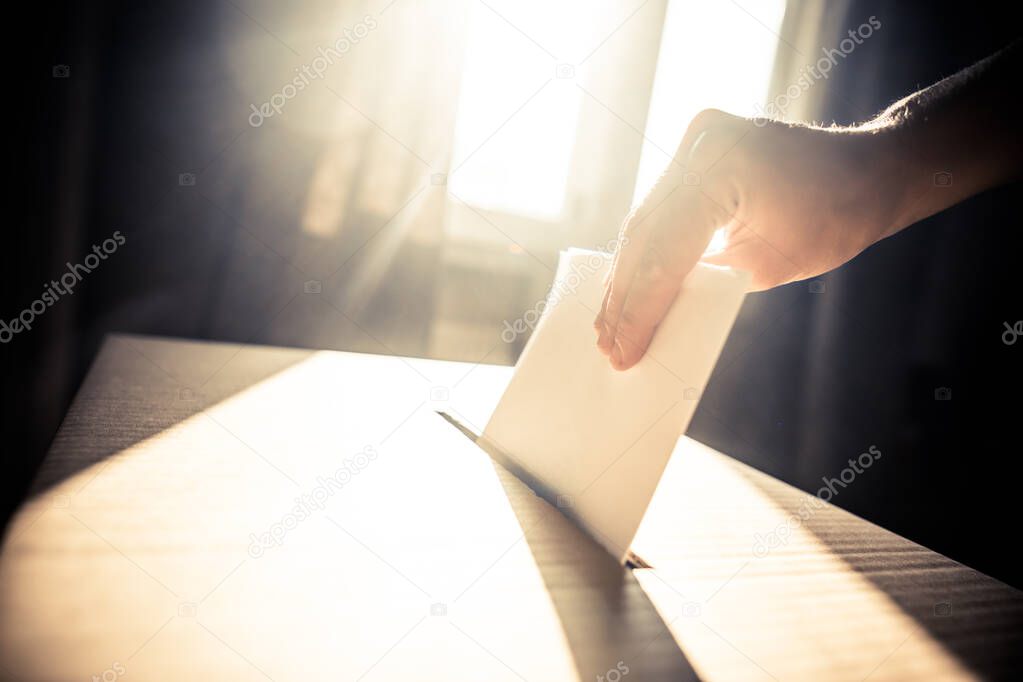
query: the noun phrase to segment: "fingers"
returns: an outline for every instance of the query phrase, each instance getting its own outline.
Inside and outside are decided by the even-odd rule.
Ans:
[[[645,253],[643,261],[631,283],[616,326],[610,360],[612,367],[622,371],[636,364],[646,351],[657,327],[677,295],[683,278],[670,275],[663,261],[667,256],[663,251],[664,246],[651,246]]]
[[[629,242],[624,236],[624,226],[619,235],[615,251],[613,255],[611,264],[606,272],[602,282],[604,291],[602,301],[594,322],[594,328],[598,335],[597,345],[599,350],[606,355],[610,354],[611,331],[605,320],[605,313],[607,308],[614,269],[623,246]]]
[[[604,310],[606,310],[610,293],[611,276],[617,256],[617,251],[615,257],[612,261],[612,265],[609,269],[604,282],[604,294],[600,309],[594,321],[594,327],[598,335],[597,345],[599,350],[606,355],[610,355],[611,341],[611,331],[609,327],[605,322]]]
[[[595,322],[599,332],[598,347],[605,355],[611,356],[613,352],[615,331],[628,289],[643,256],[647,239],[653,225],[646,220],[651,214],[650,205],[661,205],[673,188],[664,183],[662,178],[638,210],[631,214],[626,222],[610,272],[601,309]]]
[[[693,192],[682,201],[681,211],[673,216],[677,223],[658,221],[657,230],[647,241],[641,261],[631,281],[617,317],[610,357],[612,367],[623,371],[635,365],[647,351],[654,334],[676,297],[684,279],[700,258],[711,238],[717,217],[714,204],[698,192]]]
[[[706,169],[695,157],[696,149],[708,146],[703,140],[713,128],[734,127],[740,119],[716,110],[707,110],[697,115],[688,127],[677,154],[651,192],[627,219],[609,275],[601,308],[594,322],[598,348],[609,357],[613,367],[623,370],[633,366],[644,354],[658,325],[676,296],[685,276],[693,267],[708,243],[714,227],[711,215],[714,211],[699,185],[699,173]]]

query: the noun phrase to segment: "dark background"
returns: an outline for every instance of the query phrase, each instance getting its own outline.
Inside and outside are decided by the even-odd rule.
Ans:
[[[44,285],[118,229],[128,240],[119,252],[0,351],[3,375],[3,521],[19,503],[105,333],[114,331],[379,352],[423,355],[434,287],[408,273],[430,271],[436,254],[410,246],[396,255],[395,275],[353,319],[326,319],[299,298],[305,278],[288,263],[308,249],[295,221],[294,198],[283,190],[266,201],[273,236],[237,219],[278,146],[303,144],[280,136],[241,137],[238,113],[249,105],[235,94],[212,56],[234,24],[251,28],[250,19],[223,2],[77,3],[60,1],[25,7],[4,47],[8,76],[8,208],[0,316],[7,320],[40,295]],[[1023,320],[1017,183],[975,198],[886,240],[824,279],[826,291],[815,295],[803,282],[749,297],[689,434],[810,492],[873,444],[883,452],[882,460],[833,500],[838,505],[1020,587],[1023,574],[1011,537],[1019,535],[1022,340],[1011,347],[1002,342],[1003,323]],[[841,25],[854,28],[874,13],[884,27],[827,81],[823,118],[852,123],[872,115],[908,92],[946,76],[1007,44],[1019,25],[1000,4],[851,2]],[[353,216],[354,231],[321,258],[328,263],[354,258],[360,230],[377,225],[380,216]],[[304,184],[312,169],[300,161],[272,172]],[[183,172],[196,172],[215,200],[178,183]],[[57,63],[70,66],[70,78],[53,78]],[[939,387],[950,388],[952,400],[934,400]],[[345,291],[344,270],[328,286]]]

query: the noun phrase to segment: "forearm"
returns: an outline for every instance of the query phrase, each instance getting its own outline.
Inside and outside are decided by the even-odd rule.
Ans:
[[[1023,74],[1023,52],[1018,41],[1002,51],[892,105],[876,119],[861,127],[877,148],[877,167],[886,191],[897,192],[892,202],[893,211],[879,238],[885,237],[978,193],[1019,177],[1023,166],[1023,147],[1021,143],[1019,83]]]

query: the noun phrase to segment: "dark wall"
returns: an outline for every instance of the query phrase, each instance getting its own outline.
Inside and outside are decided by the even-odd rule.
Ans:
[[[1011,346],[1002,342],[1004,324],[1023,320],[1023,285],[1020,278],[1019,182],[974,198],[879,243],[843,267],[822,277],[824,293],[813,293],[805,282],[750,296],[690,432],[742,460],[813,493],[841,472],[852,459],[876,445],[883,457],[836,494],[832,502],[925,545],[1017,585],[1023,584],[1023,568],[1016,552],[1008,551],[1005,543],[1021,517],[1019,503],[1021,474],[1019,422],[1023,406],[1023,339]],[[900,3],[854,0],[838,23],[843,34],[875,15],[883,27],[831,71],[820,121],[848,124],[870,118],[895,100],[956,72],[1010,43],[1020,32],[1008,6],[997,3]],[[822,38],[820,48],[836,46],[843,35]],[[948,388],[951,400],[936,400],[936,390]],[[820,57],[819,49],[804,62]]]
[[[4,226],[2,318],[7,321],[40,295],[46,283],[59,274],[65,261],[80,258],[81,245],[88,237],[92,186],[88,179],[94,151],[100,32],[107,19],[105,9],[80,7],[72,3],[59,2],[25,8],[17,29],[28,34],[2,43],[12,96],[6,109],[10,172],[5,187],[9,217]],[[32,327],[0,346],[3,377],[2,411],[3,437],[2,511],[4,520],[17,502],[50,439],[81,376],[82,361],[88,353],[80,333],[81,297],[70,296],[37,319]],[[71,78],[54,77],[55,65],[72,65]]]

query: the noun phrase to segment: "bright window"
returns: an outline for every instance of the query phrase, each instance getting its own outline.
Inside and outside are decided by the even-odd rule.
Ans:
[[[766,100],[786,0],[741,0],[737,2],[718,0],[670,0],[668,7],[645,134],[650,142],[644,142],[633,200],[638,201],[644,196],[670,160],[667,155],[675,152],[692,117],[704,108],[717,108],[737,115],[752,116],[763,111]]]

